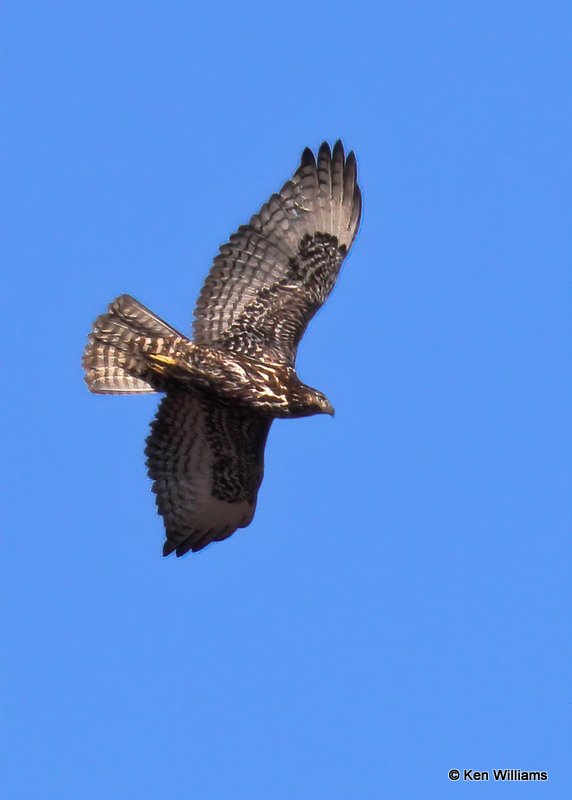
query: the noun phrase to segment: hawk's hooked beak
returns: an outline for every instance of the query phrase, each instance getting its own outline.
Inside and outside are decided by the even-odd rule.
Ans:
[[[324,413],[325,413],[333,417],[335,416],[335,410],[334,408],[329,401],[326,401],[326,403],[324,407]]]

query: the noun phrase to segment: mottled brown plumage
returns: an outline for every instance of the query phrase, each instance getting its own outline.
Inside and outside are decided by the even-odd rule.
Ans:
[[[361,203],[353,152],[346,157],[339,141],[331,152],[326,142],[320,147],[317,160],[309,149],[304,150],[300,166],[290,181],[220,248],[196,304],[192,342],[127,294],[118,297],[94,323],[83,359],[87,385],[95,394],[165,392],[147,440],[147,465],[166,530],[164,554],[197,551],[213,541],[224,539],[251,522],[263,473],[264,446],[272,420],[278,417],[297,417],[334,412],[326,396],[300,382],[294,369],[297,347],[309,321],[330,293],[359,226]]]

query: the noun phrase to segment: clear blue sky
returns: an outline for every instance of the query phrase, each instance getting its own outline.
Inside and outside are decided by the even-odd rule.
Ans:
[[[292,3],[4,2],[4,216],[7,226],[3,280],[4,531],[5,693],[3,799],[16,800],[442,800],[467,796],[563,800],[571,789],[570,518],[569,327],[571,80],[570,2]],[[80,358],[91,321],[116,294],[130,292],[178,327],[188,331],[195,298],[219,244],[290,176],[304,147],[340,137],[357,153],[364,199],[363,227],[332,298],[311,326],[299,352],[299,375],[333,399],[338,415],[275,423],[267,449],[267,471],[254,524],[223,544],[183,560],[161,559],[162,525],[154,509],[142,452],[155,397],[93,397],[83,385]],[[449,782],[452,768],[546,770],[550,781],[541,785]]]

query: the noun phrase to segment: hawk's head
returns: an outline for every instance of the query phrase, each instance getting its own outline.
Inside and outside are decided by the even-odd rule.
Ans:
[[[319,391],[300,383],[290,397],[289,408],[292,416],[308,416],[318,414],[327,414],[334,416],[334,408],[326,396]]]

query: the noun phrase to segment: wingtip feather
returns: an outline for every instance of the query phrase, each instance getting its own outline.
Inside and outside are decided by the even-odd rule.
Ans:
[[[303,152],[301,158],[300,167],[310,166],[315,167],[316,165],[315,157],[313,151],[308,147],[306,147]]]
[[[163,557],[166,557],[172,554],[176,549],[176,544],[169,540],[166,540],[163,546],[162,553]]]
[[[330,162],[331,158],[331,151],[329,143],[325,141],[321,143],[318,152],[318,164],[322,160]]]
[[[343,144],[341,139],[337,139],[334,144],[332,156],[333,160],[340,160],[342,163],[344,160],[344,149]]]

